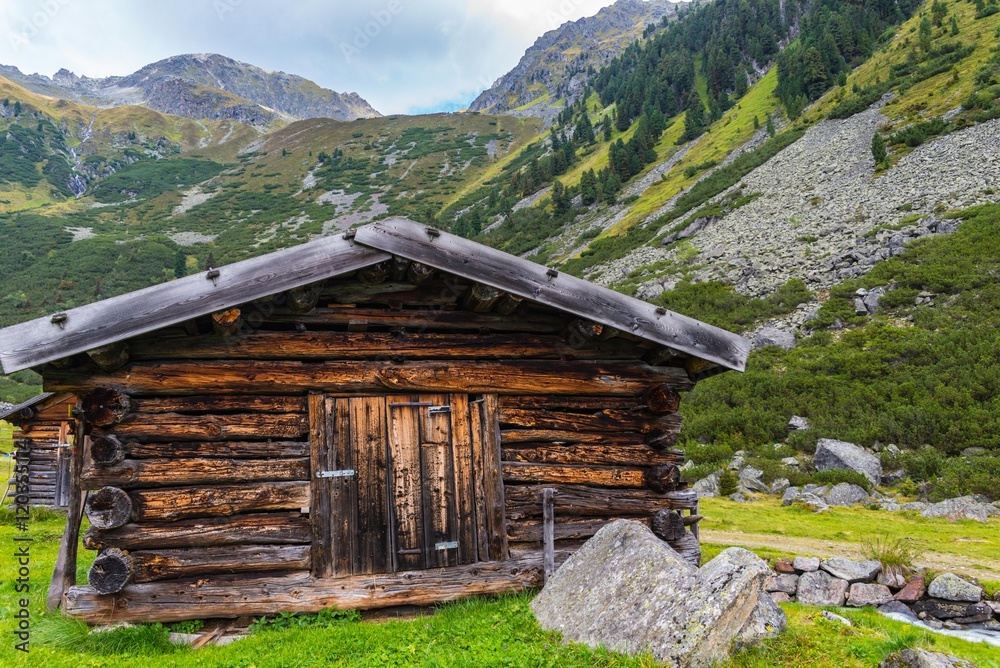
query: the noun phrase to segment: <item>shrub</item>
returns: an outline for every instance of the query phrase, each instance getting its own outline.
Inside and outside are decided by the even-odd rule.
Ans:
[[[727,497],[737,492],[739,488],[739,482],[737,476],[727,468],[723,470],[719,483],[720,496]]]
[[[863,487],[866,491],[871,492],[872,486],[867,477],[863,474],[854,470],[842,469],[828,469],[830,470],[820,471],[811,475],[811,480],[813,483],[826,485],[834,485],[842,483],[850,483]]]
[[[961,457],[944,460],[939,467],[940,476],[932,485],[931,498],[936,501],[968,495],[981,495],[993,500],[1000,499],[1000,488],[997,481],[1000,480],[1000,456],[979,456],[975,457]]]
[[[728,462],[732,459],[734,452],[728,444],[715,442],[706,444],[702,444],[695,442],[685,445],[684,450],[686,457],[691,460],[696,464],[702,464]]]
[[[939,475],[944,459],[943,455],[937,450],[933,448],[923,448],[916,452],[908,452],[903,454],[900,459],[900,463],[912,480],[917,481],[931,481]]]

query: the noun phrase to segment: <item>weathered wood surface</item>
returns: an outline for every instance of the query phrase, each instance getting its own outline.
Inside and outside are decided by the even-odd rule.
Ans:
[[[526,483],[579,484],[600,487],[625,488],[642,488],[646,486],[646,469],[631,467],[589,466],[577,465],[552,465],[505,462],[502,465],[503,481],[511,483]]]
[[[274,482],[237,485],[223,485],[141,490],[134,490],[130,494],[134,508],[134,517],[137,522],[171,520],[203,516],[222,516],[276,510],[288,510],[306,508],[309,504],[309,482]]]
[[[102,488],[89,496],[86,503],[85,511],[91,525],[99,529],[113,529],[123,526],[132,519],[134,511],[134,503],[127,493],[120,489],[111,486]]]
[[[554,490],[551,488],[545,488],[542,492],[543,522],[543,551],[544,565],[543,567],[544,579],[546,583],[555,571],[555,559],[554,546],[555,538],[554,527],[555,521]]]
[[[497,394],[488,394],[470,404],[470,434],[472,438],[472,454],[475,473],[478,554],[479,560],[494,561],[506,559],[508,554],[508,546],[505,529],[504,490],[500,457],[500,436],[497,416],[499,405]]]
[[[133,558],[129,553],[117,548],[110,548],[97,556],[88,572],[88,582],[98,594],[106,595],[120,592],[134,577],[134,563]]]
[[[166,487],[192,485],[309,480],[309,458],[251,460],[247,459],[205,459],[189,458],[181,461],[174,459],[155,459],[125,460],[115,465],[86,467],[83,472],[82,483],[85,489],[99,489],[105,486],[113,486],[125,489],[136,487]]]
[[[162,549],[154,551],[137,551],[130,553],[134,563],[132,581],[138,583],[215,574],[250,573],[306,570],[310,564],[310,547],[306,545],[242,545],[235,546],[183,549]]]
[[[750,346],[745,338],[669,311],[659,310],[653,305],[562,273],[555,275],[544,267],[451,234],[428,235],[426,227],[402,218],[375,222],[356,231],[356,242],[411,259],[491,286],[646,339],[740,371],[744,369]]]
[[[106,345],[87,351],[87,354],[96,365],[102,370],[108,372],[115,371],[122,368],[128,364],[130,360],[130,350],[127,342],[122,341]]]
[[[234,335],[243,327],[242,312],[240,308],[230,308],[216,312],[211,315],[211,319],[213,330],[217,335],[226,336],[230,336]]]
[[[640,522],[648,526],[652,523],[649,515],[641,516],[597,518],[567,518],[560,516],[556,518],[553,527],[554,541],[586,539],[591,537],[605,525],[617,519],[627,519]],[[508,540],[512,542],[537,542],[544,543],[544,519],[528,519],[524,520],[508,520],[507,531]]]
[[[544,489],[551,488],[554,492],[554,498],[560,517],[571,516],[600,517],[623,516],[636,516],[654,513],[658,510],[684,507],[677,501],[644,489],[608,489],[589,487],[582,485],[508,485],[505,490],[507,518],[511,520],[541,517],[542,513],[541,497]]]
[[[659,414],[668,414],[675,413],[679,410],[681,398],[679,394],[672,388],[665,386],[658,386],[648,390],[644,396],[645,402],[650,411]]]
[[[492,595],[539,587],[542,582],[541,556],[529,555],[501,562],[485,562],[452,568],[328,579],[314,579],[306,572],[269,576],[228,575],[129,585],[117,596],[100,596],[89,586],[73,587],[66,593],[64,607],[67,613],[89,623],[112,623],[129,621],[170,622],[196,618],[231,618],[287,612],[317,612],[326,608],[349,609],[374,609],[407,605],[427,606],[475,595]]]
[[[680,415],[658,416],[632,411],[605,409],[591,413],[557,411],[540,408],[514,408],[505,398],[501,403],[500,419],[502,427],[509,428],[560,430],[581,432],[590,431],[608,433],[616,433],[624,431],[633,431],[646,435],[680,430],[681,420]]]
[[[109,435],[104,437],[100,437],[93,440],[90,447],[91,458],[96,466],[113,466],[123,461],[126,457],[128,453],[126,447],[118,438],[113,435]]]
[[[594,413],[607,410],[620,411],[626,413],[633,413],[640,418],[645,417],[653,419],[661,417],[653,414],[648,411],[641,397],[561,395],[538,394],[540,395],[523,394],[500,397],[502,410],[539,411],[566,411],[574,413]]]
[[[55,325],[48,316],[0,330],[0,361],[6,374],[153,331],[239,304],[245,303],[384,261],[388,255],[335,236],[322,238],[309,243],[226,266],[213,281],[201,273],[67,311],[65,322]]]
[[[357,548],[360,560],[358,573],[382,573],[390,571],[392,563],[390,559],[391,541],[386,516],[387,500],[387,429],[386,404],[384,398],[359,398],[350,400],[351,448],[355,455],[358,506],[357,535]]]
[[[46,611],[53,612],[58,608],[67,590],[76,583],[77,556],[79,541],[79,532],[85,505],[86,493],[82,489],[79,476],[83,467],[86,438],[84,421],[78,421],[74,438],[76,445],[73,450],[70,472],[70,485],[67,512],[67,518],[46,600]]]
[[[145,397],[136,402],[136,411],[144,414],[159,413],[218,413],[222,412],[286,414],[307,412],[307,399],[302,396],[275,396],[257,395],[243,396],[209,395],[200,397]],[[156,346],[168,346],[167,341],[157,340]],[[192,354],[183,354],[178,352],[176,356],[185,357],[196,357]],[[243,341],[245,337],[241,337],[238,341]],[[224,349],[230,351],[230,347]]]
[[[175,459],[198,458],[245,459],[284,458],[309,457],[309,443],[297,441],[269,441],[227,441],[143,443],[131,441],[125,443],[124,447],[129,457],[136,459],[153,459],[170,457]],[[183,462],[178,462],[178,466],[184,466]]]
[[[171,395],[216,392],[223,394],[283,393],[292,394],[318,390],[332,392],[456,392],[512,394],[555,394],[636,396],[653,384],[670,383],[680,389],[689,389],[691,384],[683,370],[666,367],[651,367],[642,363],[581,361],[500,360],[496,361],[471,361],[461,364],[433,361],[416,361],[401,365],[387,365],[381,362],[354,361],[306,363],[298,362],[231,362],[221,361],[132,364],[127,373],[86,375],[56,371],[46,375],[46,386],[56,390],[83,391],[95,388],[127,387],[134,395],[154,394]]]
[[[651,528],[656,536],[669,543],[677,541],[681,539],[686,530],[684,521],[680,514],[672,510],[660,510],[653,515]]]
[[[265,414],[259,413],[212,415],[185,415],[170,413],[134,413],[113,428],[114,434],[121,439],[135,439],[148,441],[255,439],[296,439],[308,434],[308,417],[303,413],[281,414]]]
[[[81,401],[81,409],[86,420],[94,426],[107,428],[116,425],[128,416],[134,410],[134,405],[129,395],[117,390],[95,385],[84,395]]]
[[[504,462],[518,462],[542,464],[567,464],[645,466],[677,463],[678,456],[663,453],[650,449],[647,445],[622,444],[609,439],[610,442],[584,445],[564,444],[546,444],[532,443],[511,447],[505,446],[500,454]]]
[[[420,309],[410,309],[395,311],[377,308],[329,307],[316,309],[308,314],[300,315],[276,313],[268,318],[269,322],[284,324],[302,324],[319,327],[359,325],[409,329],[413,331],[442,330],[545,333],[552,334],[561,332],[565,325],[565,320],[556,314],[534,312],[521,309],[516,316],[494,314],[476,314],[460,310]]]
[[[384,356],[412,359],[490,359],[501,358],[524,359],[640,359],[645,350],[626,341],[616,341],[576,348],[560,337],[537,334],[481,334],[402,332],[306,332],[291,334],[284,332],[255,332],[222,342],[215,336],[152,338],[134,343],[134,360],[141,361],[176,359],[230,360],[250,359],[263,360],[361,360]],[[147,401],[142,401],[140,410],[154,412],[147,408]]]
[[[646,476],[647,486],[654,491],[660,493],[672,491],[681,485],[682,477],[679,467],[675,464],[671,463],[664,463],[655,465],[647,471]]]
[[[263,513],[259,514],[184,520],[165,522],[130,523],[116,529],[102,530],[91,527],[84,536],[83,543],[89,550],[113,546],[128,550],[147,550],[173,548],[216,547],[239,545],[270,544],[305,544],[311,542],[311,529],[309,519],[298,513]]]

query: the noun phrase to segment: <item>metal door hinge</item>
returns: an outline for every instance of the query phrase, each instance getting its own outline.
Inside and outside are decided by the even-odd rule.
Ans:
[[[330,478],[347,478],[355,476],[355,470],[349,469],[343,470],[335,470],[317,471],[316,477],[321,479]]]
[[[454,549],[458,549],[459,545],[458,541],[453,541],[449,542],[440,542],[436,544],[435,549],[439,551],[444,551]]]
[[[432,414],[451,413],[451,406],[431,406],[428,410],[428,414]]]

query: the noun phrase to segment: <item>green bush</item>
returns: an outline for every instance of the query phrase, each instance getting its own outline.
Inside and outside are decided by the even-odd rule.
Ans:
[[[697,465],[704,464],[728,462],[732,459],[734,452],[728,444],[724,443],[716,443],[702,444],[695,442],[684,445],[685,456]]]
[[[824,471],[819,471],[811,474],[810,479],[814,484],[830,485],[834,485],[842,483],[851,483],[863,487],[866,491],[871,492],[872,488],[871,483],[865,475],[857,471],[845,469],[829,469]]]
[[[720,496],[727,497],[737,492],[739,488],[739,482],[737,476],[726,467],[721,474],[719,482]]]
[[[939,477],[932,481],[931,499],[937,501],[967,495],[981,495],[993,500],[1000,499],[1000,456],[986,456],[950,458],[941,462],[939,469]]]

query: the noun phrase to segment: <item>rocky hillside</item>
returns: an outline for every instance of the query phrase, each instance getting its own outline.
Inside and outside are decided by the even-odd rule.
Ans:
[[[494,113],[515,112],[549,119],[556,113],[557,103],[563,97],[572,102],[578,98],[591,74],[622,52],[625,47],[643,36],[648,26],[676,16],[678,4],[664,0],[619,0],[614,4],[601,10],[597,15],[566,23],[540,37],[526,52],[516,67],[498,80],[472,103],[469,110]]]
[[[305,78],[280,72],[272,72],[216,54],[191,54],[172,57],[147,66],[129,75],[95,79],[77,75],[65,69],[59,71],[51,78],[39,74],[25,75],[14,67],[0,65],[0,75],[34,92],[104,108],[125,105],[143,105],[160,112],[195,119],[232,120],[260,127],[306,118],[329,118],[345,121],[379,116],[378,112],[356,93],[339,93],[323,88]]]

